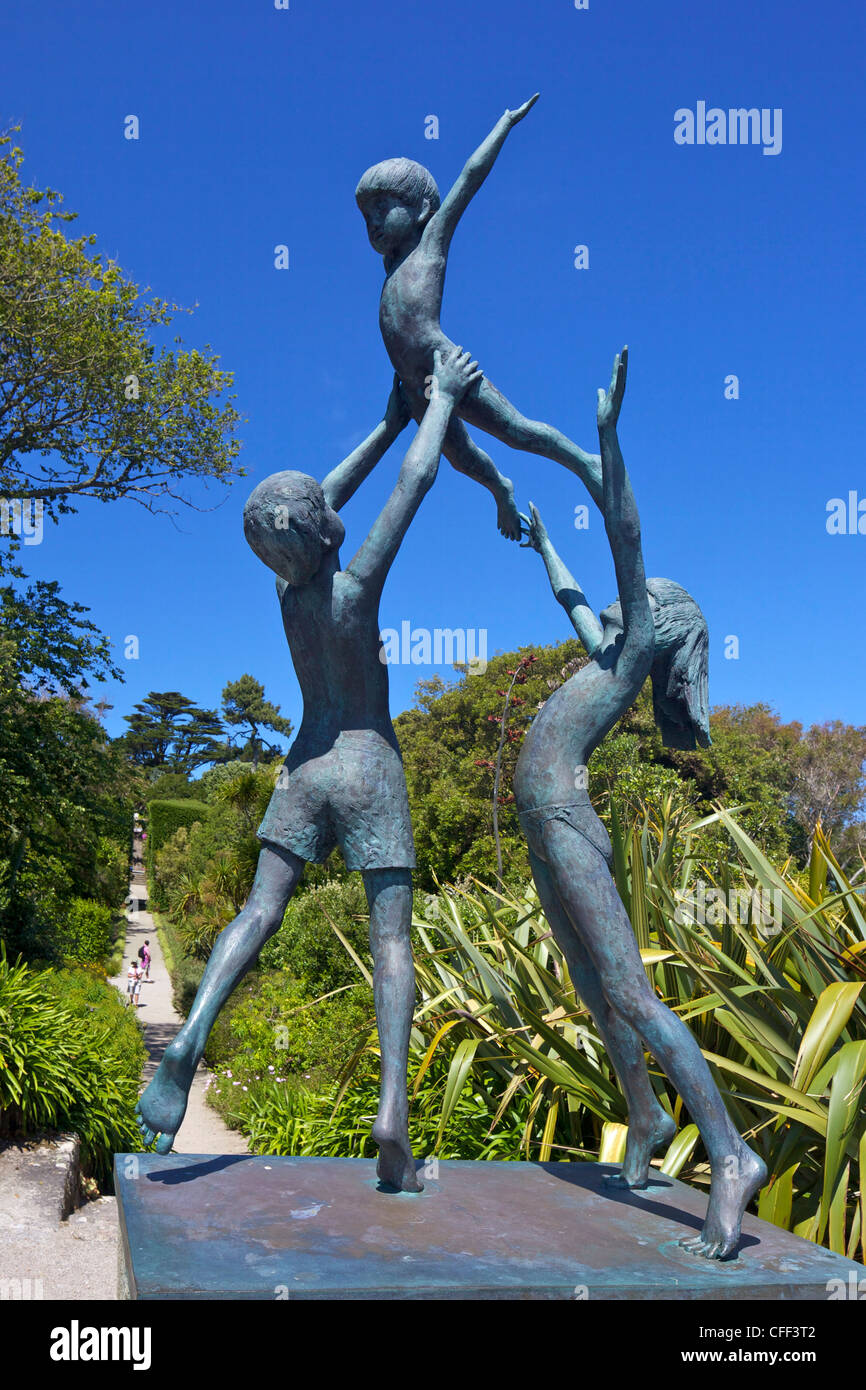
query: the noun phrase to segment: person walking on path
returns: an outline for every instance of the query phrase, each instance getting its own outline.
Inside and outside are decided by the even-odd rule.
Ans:
[[[136,959],[132,959],[130,963],[127,975],[127,1006],[131,1005],[135,1006],[137,1003],[137,995],[140,990],[141,973]]]

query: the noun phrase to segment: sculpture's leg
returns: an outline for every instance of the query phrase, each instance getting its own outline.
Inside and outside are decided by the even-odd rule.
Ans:
[[[408,1052],[415,997],[415,984],[410,935],[412,912],[411,870],[406,869],[365,870],[363,876],[370,913],[370,939],[374,965],[374,998],[381,1054],[381,1081],[380,1104],[371,1135],[379,1148],[377,1172],[381,1181],[404,1191],[419,1192],[424,1188],[418,1179],[409,1141],[407,1078]]]
[[[280,928],[287,903],[302,876],[305,862],[289,851],[267,844],[261,850],[253,886],[242,912],[218,935],[190,1013],[182,1028],[166,1050],[154,1077],[141,1096],[136,1107],[140,1131],[148,1144],[158,1135],[157,1152],[168,1153],[185,1114],[190,1086],[216,1017],[229,995],[253,964],[266,941]]]
[[[676,1133],[675,1121],[662,1108],[650,1083],[642,1040],[631,1026],[611,1008],[604,994],[599,976],[560,902],[547,866],[530,852],[530,862],[540,901],[551,930],[565,957],[575,990],[591,1013],[626,1097],[629,1123],[626,1153],[621,1172],[606,1178],[611,1185],[642,1189],[647,1184],[651,1157],[661,1146],[670,1142]]]
[[[549,821],[543,830],[545,856],[560,900],[594,964],[610,1006],[636,1030],[676,1086],[690,1114],[699,1129],[711,1161],[712,1182],[707,1216],[701,1235],[687,1243],[695,1253],[721,1259],[733,1251],[739,1240],[742,1217],[749,1200],[767,1180],[766,1166],[743,1142],[728,1114],[698,1045],[688,1028],[655,994],[645,973],[632,927],[604,861],[584,838],[563,822]]]
[[[527,418],[485,377],[476,388],[470,390],[458,406],[459,417],[469,424],[482,429],[513,448],[543,456],[561,464],[580,477],[599,509],[603,511],[603,494],[601,460],[599,456],[587,453],[556,428],[545,423]]]
[[[459,419],[454,416],[448,426],[442,451],[454,468],[479,482],[491,492],[497,504],[497,524],[502,534],[511,539],[519,539],[522,531],[512,481],[500,474],[492,460],[472,439]]]

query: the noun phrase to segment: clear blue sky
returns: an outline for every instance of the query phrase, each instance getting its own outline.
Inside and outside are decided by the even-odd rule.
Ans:
[[[712,703],[770,702],[786,719],[866,721],[863,601],[866,535],[827,535],[827,500],[866,492],[862,422],[864,15],[847,0],[732,0],[724,6],[596,0],[579,12],[570,0],[439,0],[438,4],[296,0],[283,12],[267,0],[151,0],[147,5],[15,3],[5,11],[1,124],[21,122],[28,178],[58,188],[105,252],[156,293],[200,308],[179,327],[190,344],[212,344],[235,375],[248,479],[238,482],[218,511],[180,513],[177,527],[128,503],[87,504],[22,554],[31,575],[57,579],[117,644],[136,633],[142,655],[108,691],[111,733],[147,691],[173,689],[213,706],[226,680],[251,671],[297,723],[300,705],[270,576],[243,541],[242,504],[257,479],[287,466],[322,476],[370,430],[383,412],[392,374],[376,324],[381,271],[352,196],[360,172],[384,157],[402,153],[428,164],[444,192],[501,112],[540,90],[542,100],[513,134],[453,239],[442,325],[526,414],[550,420],[586,447],[595,448],[595,393],[622,343],[631,345],[630,381],[619,433],[642,515],[647,572],[681,581],[701,602],[710,625]],[[537,556],[500,539],[488,495],[444,464],[388,580],[381,625],[487,629],[489,652],[569,636]],[[573,529],[574,506],[586,500],[569,472],[480,437],[515,482],[521,506],[535,500],[560,551],[599,608],[612,599],[616,583],[599,516],[585,533]],[[675,144],[674,112],[697,105],[783,109],[783,149]],[[412,427],[345,511],[347,561],[390,490]],[[398,665],[391,670],[393,713],[410,706],[415,682],[432,669]],[[291,269],[273,269],[276,244],[290,246]],[[124,117],[140,117],[140,140],[124,140]],[[589,270],[573,268],[575,245],[589,246]],[[739,660],[724,659],[725,637],[739,637]],[[424,139],[426,116],[439,117],[439,140]],[[739,377],[740,399],[724,399],[727,375]]]

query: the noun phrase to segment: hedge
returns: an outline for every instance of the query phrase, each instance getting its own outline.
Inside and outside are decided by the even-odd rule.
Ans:
[[[207,803],[188,799],[175,799],[173,800],[155,800],[150,803],[148,809],[147,840],[147,864],[148,876],[152,876],[156,855],[179,828],[188,827],[197,822],[203,822],[207,820],[210,809]]]

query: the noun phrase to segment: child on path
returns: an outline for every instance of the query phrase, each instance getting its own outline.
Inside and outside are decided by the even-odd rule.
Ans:
[[[130,963],[127,975],[127,1006],[136,1004],[136,991],[140,989],[140,970],[137,962],[134,958]]]

